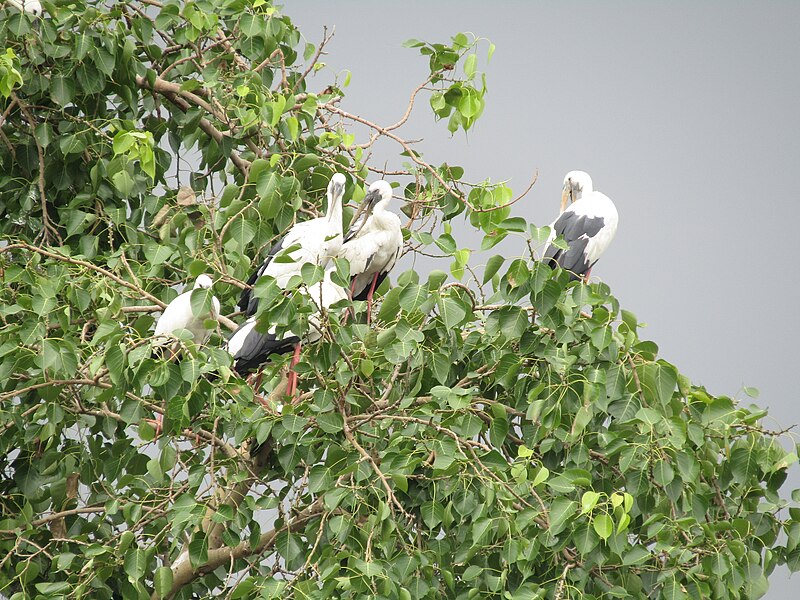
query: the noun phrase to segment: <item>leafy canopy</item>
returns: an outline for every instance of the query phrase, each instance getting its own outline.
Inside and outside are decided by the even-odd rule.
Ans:
[[[444,43],[408,42],[429,61],[430,76],[414,90],[408,112],[394,124],[378,124],[344,109],[348,72],[332,76],[320,60],[329,35],[315,46],[271,2],[130,0],[108,4],[47,2],[40,21],[7,6],[0,15],[0,274],[0,503],[0,592],[12,598],[486,598],[758,598],[776,564],[796,570],[800,559],[800,512],[778,493],[797,454],[761,424],[766,412],[694,386],[640,337],[636,316],[622,309],[605,283],[579,284],[533,259],[548,232],[512,215],[513,193],[504,184],[468,183],[457,165],[428,163],[401,132],[419,94],[452,132],[469,130],[484,110],[486,42],[460,33]],[[288,225],[323,209],[325,186],[334,171],[348,174],[346,198],[362,199],[366,182],[383,176],[402,183],[408,252],[441,256],[451,273],[407,271],[385,286],[373,326],[364,324],[362,302],[346,324],[341,309],[328,312],[324,338],[302,355],[300,396],[282,397],[284,358],[274,357],[257,389],[234,375],[222,339],[238,319],[234,305],[252,263]],[[223,308],[221,328],[203,348],[184,338],[179,362],[152,352],[151,331],[159,310],[199,273],[211,273]],[[310,308],[302,293],[285,295],[267,277],[256,284],[263,322],[282,328],[307,318]],[[483,251],[510,235],[520,238],[531,252],[518,258],[495,255],[482,265],[455,239],[450,221],[463,213],[483,234]],[[386,168],[369,163],[371,145],[383,137],[396,144],[397,156]],[[156,439],[148,418],[163,412],[166,430]],[[322,273],[309,266],[295,286],[311,285]],[[191,302],[202,313],[211,297],[201,289]],[[337,279],[346,281],[348,265],[339,261]]]

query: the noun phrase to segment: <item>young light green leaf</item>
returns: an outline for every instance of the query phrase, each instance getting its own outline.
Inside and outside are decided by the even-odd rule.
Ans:
[[[613,520],[606,514],[598,514],[593,518],[592,523],[594,530],[603,541],[607,540],[613,534]]]

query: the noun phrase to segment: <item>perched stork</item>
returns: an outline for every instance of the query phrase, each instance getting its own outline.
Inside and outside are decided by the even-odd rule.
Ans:
[[[368,322],[371,317],[371,303],[374,292],[397,262],[403,247],[400,217],[386,209],[392,197],[392,189],[389,183],[382,179],[373,183],[355,215],[339,252],[339,257],[348,259],[350,265],[351,283],[351,295],[354,300],[367,300]]]
[[[582,171],[570,171],[565,178],[562,192],[561,215],[552,223],[550,237],[544,256],[544,262],[553,268],[557,266],[569,271],[571,280],[588,279],[593,266],[608,247],[615,236],[618,224],[618,212],[613,202],[605,194],[593,190],[592,181],[589,175]],[[569,247],[566,251],[551,244],[556,237],[561,236]]]
[[[255,315],[258,305],[258,300],[252,292],[252,287],[260,276],[267,275],[275,277],[279,287],[285,288],[292,276],[300,274],[303,264],[308,263],[318,264],[324,268],[330,259],[336,256],[342,243],[342,200],[345,183],[345,176],[337,172],[330,180],[327,190],[327,212],[325,216],[298,223],[291,227],[287,233],[272,246],[262,264],[251,275],[247,282],[248,287],[243,290],[238,305],[239,309],[247,316]],[[287,262],[273,260],[279,253],[284,250],[292,260]]]
[[[199,345],[205,344],[210,336],[211,331],[205,327],[205,319],[217,320],[220,313],[220,303],[216,297],[212,296],[210,313],[203,315],[195,315],[192,309],[191,302],[192,291],[198,289],[211,289],[213,282],[208,275],[202,274],[196,278],[193,290],[184,292],[171,301],[157,321],[154,336],[156,337],[155,346],[162,347],[169,343],[177,331],[183,329],[191,332],[194,342]],[[150,422],[155,426],[156,438],[160,435],[163,423],[163,416],[159,413],[154,421]],[[170,355],[170,361],[179,353],[174,345]]]
[[[226,345],[227,351],[233,356],[235,369],[241,376],[256,370],[273,354],[284,354],[294,348],[294,355],[290,366],[289,381],[287,387],[287,395],[293,395],[297,384],[297,374],[291,369],[298,363],[302,342],[314,343],[322,337],[320,316],[323,310],[348,297],[347,290],[331,281],[332,268],[326,271],[322,281],[301,292],[308,295],[318,309],[309,317],[309,329],[302,338],[290,331],[280,337],[275,334],[275,326],[264,332],[258,332],[256,317],[251,315],[231,336]]]
[[[199,345],[206,343],[212,332],[203,325],[206,319],[217,319],[220,311],[220,303],[216,297],[212,297],[210,314],[202,315],[195,315],[192,310],[191,303],[191,294],[194,289],[211,289],[212,281],[208,275],[202,274],[196,279],[193,290],[184,292],[170,302],[156,323],[155,337],[173,337],[175,332],[180,329],[185,329],[192,333],[194,342]],[[162,344],[166,340],[161,340]]]
[[[8,0],[7,4],[14,7],[23,12],[26,12],[34,16],[38,17],[43,14],[43,9],[39,0]]]

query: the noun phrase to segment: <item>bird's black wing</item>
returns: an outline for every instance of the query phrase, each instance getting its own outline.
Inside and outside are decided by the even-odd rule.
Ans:
[[[368,285],[353,295],[353,300],[366,301],[368,296],[369,290],[372,286],[372,281],[370,280]],[[388,275],[388,271],[383,271],[378,274],[376,283],[374,289],[377,290],[381,284]],[[356,280],[353,277],[352,280]]]
[[[388,274],[394,266],[399,258],[402,248],[398,248],[394,260],[388,263],[378,274],[374,289],[377,290],[388,275]],[[370,280],[369,284],[360,290],[353,290],[352,300],[366,301],[372,283]],[[365,269],[368,269],[375,255],[369,257],[366,263]],[[356,278],[352,276],[351,281],[351,285],[354,285]]]
[[[243,375],[256,369],[265,362],[271,354],[283,354],[291,350],[301,339],[295,335],[284,338],[277,338],[275,334],[258,332],[254,327],[244,340],[242,346],[234,358],[234,367],[237,373]]]
[[[256,312],[258,305],[258,300],[252,293],[252,286],[254,286],[257,280],[264,272],[269,264],[283,247],[286,236],[283,236],[271,247],[260,266],[251,274],[246,283],[247,287],[243,289],[237,306],[239,310],[245,312],[245,316],[252,316]]]
[[[585,254],[589,239],[593,237],[603,228],[605,221],[603,217],[592,217],[577,214],[573,211],[567,210],[557,219],[553,226],[555,234],[563,237],[568,246],[566,251],[551,244],[547,249],[543,261],[552,268],[558,266],[569,272],[571,280],[576,280],[582,277],[591,266],[588,262]]]

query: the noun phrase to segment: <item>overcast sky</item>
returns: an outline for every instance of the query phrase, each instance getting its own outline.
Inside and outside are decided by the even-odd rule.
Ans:
[[[320,41],[323,24],[337,28],[318,83],[327,82],[335,71],[347,68],[353,73],[342,108],[387,125],[397,120],[405,109],[409,93],[427,75],[427,60],[400,44],[410,38],[444,42],[461,30],[491,39],[498,47],[488,69],[487,106],[474,131],[450,137],[444,123],[435,123],[424,97],[404,136],[425,138],[418,147],[429,161],[463,166],[468,180],[507,180],[516,193],[522,192],[537,169],[540,176],[532,192],[512,210],[539,225],[548,224],[557,212],[563,176],[571,169],[587,170],[598,189],[614,199],[621,217],[616,240],[592,273],[610,285],[622,304],[649,325],[641,334],[659,344],[662,356],[715,394],[744,398],[743,385],[760,389],[758,403],[770,409],[774,427],[800,423],[800,393],[794,380],[800,323],[797,305],[800,208],[797,187],[800,170],[800,48],[796,28],[800,20],[800,2],[614,2],[479,2],[470,0],[382,2],[305,0],[287,3],[285,10],[313,43]],[[784,571],[773,576],[769,599],[792,598]],[[797,466],[788,483],[800,488]]]

